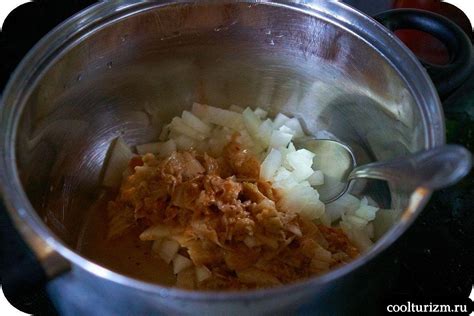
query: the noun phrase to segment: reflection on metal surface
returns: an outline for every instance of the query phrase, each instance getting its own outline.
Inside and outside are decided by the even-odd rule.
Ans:
[[[418,188],[411,194],[408,206],[404,210],[400,219],[402,221],[408,222],[412,220],[413,220],[413,215],[416,214],[417,210],[419,209],[420,205],[423,205],[427,203],[430,193],[430,191],[424,188],[420,187],[421,188]]]

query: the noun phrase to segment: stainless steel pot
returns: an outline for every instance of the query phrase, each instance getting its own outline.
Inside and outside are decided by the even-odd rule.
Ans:
[[[275,289],[234,293],[188,292],[139,281],[101,267],[77,253],[75,249],[85,214],[99,192],[101,169],[110,140],[121,134],[130,145],[154,140],[163,124],[196,101],[226,107],[232,104],[262,106],[274,114],[278,112],[290,113],[303,120],[308,131],[327,130],[354,147],[361,162],[389,158],[444,144],[444,126],[441,106],[435,87],[418,61],[392,33],[370,18],[340,3],[329,1],[298,3],[282,1],[143,1],[123,0],[99,3],[69,19],[44,38],[25,58],[10,80],[3,96],[0,118],[1,122],[0,175],[4,201],[16,226],[37,257],[49,279],[48,290],[59,310],[64,314],[76,315],[91,310],[100,315],[171,313],[259,314],[293,310],[304,305],[326,310],[349,296],[356,298],[366,295],[365,286],[376,256],[393,243],[408,228],[430,197],[431,192],[421,189],[409,193],[402,187],[391,186],[388,191],[362,183],[356,188],[373,194],[385,207],[394,209],[394,225],[388,230],[379,227],[379,240],[370,251],[353,262],[323,276]],[[347,293],[351,283],[362,289],[356,293]]]

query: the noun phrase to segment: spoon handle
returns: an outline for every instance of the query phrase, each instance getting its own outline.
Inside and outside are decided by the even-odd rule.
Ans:
[[[423,187],[434,190],[443,188],[456,183],[469,173],[472,165],[472,155],[468,150],[461,146],[455,145],[445,145],[436,148],[387,161],[370,163],[356,168],[351,172],[348,179],[365,178],[384,180],[396,184],[405,185],[410,189],[422,186]]]

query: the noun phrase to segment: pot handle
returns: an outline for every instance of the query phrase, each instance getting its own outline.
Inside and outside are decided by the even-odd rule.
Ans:
[[[1,283],[5,296],[11,304],[20,310],[29,313],[36,313],[38,309],[49,305],[45,287],[48,281],[65,272],[70,269],[70,265],[65,259],[55,252],[42,240],[27,227],[21,227],[14,224],[19,222],[15,220],[16,215],[8,212],[0,198],[0,244],[1,250],[0,271]]]
[[[412,9],[394,9],[379,14],[374,17],[380,23],[393,32],[402,29],[410,29],[419,30],[428,33],[443,42],[448,50],[450,58],[449,64],[445,65],[435,65],[422,60],[419,60],[427,70],[441,98],[445,98],[457,88],[463,84],[472,72],[473,63],[472,52],[472,45],[468,37],[461,28],[453,22],[441,15],[424,10]]]

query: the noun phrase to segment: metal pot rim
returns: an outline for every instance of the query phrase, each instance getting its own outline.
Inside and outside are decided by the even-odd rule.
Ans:
[[[16,168],[15,157],[15,134],[21,112],[25,102],[35,83],[53,62],[79,41],[108,24],[132,15],[161,6],[192,2],[185,0],[163,0],[152,2],[145,2],[138,0],[122,0],[118,1],[98,3],[71,17],[57,27],[36,44],[19,65],[11,77],[5,89],[0,108],[1,135],[0,152],[0,187],[6,206],[18,229],[32,248],[38,239],[75,265],[97,276],[119,284],[162,296],[193,300],[216,300],[220,301],[243,300],[258,300],[273,295],[282,295],[309,287],[318,287],[344,276],[366,264],[391,245],[412,223],[431,196],[431,192],[422,190],[412,210],[406,210],[399,222],[388,232],[365,254],[348,264],[315,278],[276,288],[241,292],[193,292],[170,288],[134,279],[109,270],[92,262],[70,249],[49,230],[36,213],[22,188]],[[384,55],[405,80],[410,79],[408,83],[417,102],[425,98],[430,99],[421,106],[427,141],[424,146],[428,149],[445,143],[445,135],[441,103],[434,87],[426,72],[413,54],[394,35],[371,18],[340,2],[324,1],[306,1],[302,4],[281,0],[258,1],[254,0],[228,0],[228,2],[242,2],[258,5],[262,4],[280,6],[324,19],[345,29],[363,40]],[[200,3],[223,3],[212,0],[201,0]],[[402,70],[398,65],[402,60],[405,64]],[[422,88],[412,90],[415,83]],[[389,52],[391,59],[387,57]]]

